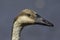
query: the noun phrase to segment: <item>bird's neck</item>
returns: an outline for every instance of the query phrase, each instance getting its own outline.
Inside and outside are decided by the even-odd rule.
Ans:
[[[21,24],[15,22],[13,25],[12,32],[12,40],[19,40],[20,38],[20,31],[22,27]]]

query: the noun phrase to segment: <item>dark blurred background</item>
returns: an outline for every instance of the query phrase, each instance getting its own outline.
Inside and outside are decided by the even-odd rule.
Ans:
[[[21,35],[21,40],[60,40],[60,0],[0,0],[0,40],[10,40],[11,36],[11,33],[12,23],[15,16],[18,15],[19,12],[23,9],[28,8],[34,10],[40,15],[46,19],[52,22],[55,26],[53,27],[54,28],[40,25],[32,25],[28,27],[28,26],[24,28],[21,34],[22,36]]]

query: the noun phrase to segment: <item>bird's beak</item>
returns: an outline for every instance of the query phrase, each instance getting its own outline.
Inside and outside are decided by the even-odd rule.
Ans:
[[[38,15],[37,16],[35,23],[38,24],[42,25],[49,26],[53,27],[54,25],[50,22]]]

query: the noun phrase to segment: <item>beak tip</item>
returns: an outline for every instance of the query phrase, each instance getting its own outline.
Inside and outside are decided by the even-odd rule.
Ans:
[[[53,23],[51,26],[54,27]]]
[[[54,25],[52,24],[49,26],[54,27]]]

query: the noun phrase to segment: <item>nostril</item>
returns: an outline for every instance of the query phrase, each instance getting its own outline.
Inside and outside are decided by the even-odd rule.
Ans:
[[[43,20],[44,23],[51,24],[49,21],[45,20]]]
[[[43,22],[48,22],[45,20],[43,20]]]

